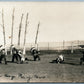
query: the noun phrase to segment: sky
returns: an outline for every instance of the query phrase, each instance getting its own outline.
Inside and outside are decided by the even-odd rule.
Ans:
[[[19,26],[21,18],[21,15],[24,14],[22,23],[21,40],[22,45],[24,41],[25,22],[26,18],[26,14],[28,13],[28,26],[26,31],[27,31],[26,39],[26,43],[33,43],[35,42],[35,38],[38,24],[40,21],[40,24],[38,36],[37,42],[60,42],[64,40],[65,41],[80,40],[84,40],[84,2],[0,2],[0,34],[0,44],[3,44],[3,36],[2,19],[2,8],[4,11],[4,22],[6,37],[6,44],[10,44],[11,43],[11,39],[9,38],[11,35],[12,22],[12,18],[13,8],[15,8],[14,17],[14,22],[13,39],[13,44],[17,44],[18,40],[18,34]]]

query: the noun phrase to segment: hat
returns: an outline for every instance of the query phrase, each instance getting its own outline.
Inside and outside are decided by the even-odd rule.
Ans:
[[[12,48],[15,48],[14,44],[13,46],[12,44]]]
[[[1,48],[3,45],[0,45]]]
[[[23,53],[19,50],[18,52],[21,54]]]
[[[0,51],[1,50],[5,50],[5,47],[1,47]]]

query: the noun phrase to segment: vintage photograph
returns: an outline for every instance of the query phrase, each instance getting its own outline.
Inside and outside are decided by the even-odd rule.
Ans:
[[[54,83],[61,82],[65,82],[67,83],[72,82],[70,83],[77,82],[84,82],[84,32],[84,2],[51,2],[45,1],[47,2],[0,2],[0,82],[37,82],[50,82],[48,83],[56,82]]]

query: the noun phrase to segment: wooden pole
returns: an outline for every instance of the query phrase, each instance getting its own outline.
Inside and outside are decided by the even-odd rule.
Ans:
[[[63,39],[63,49],[64,51],[65,42]]]
[[[14,21],[14,15],[15,9],[13,9],[12,20],[12,24],[11,35],[11,46],[13,43],[13,33]]]
[[[50,47],[49,49],[50,45],[49,47],[49,41],[48,43],[48,52],[50,55]]]
[[[12,23],[11,34],[11,46],[13,43],[13,33],[14,21],[14,17],[15,7],[13,10],[12,19]],[[10,52],[11,50],[11,56],[12,54],[12,46],[11,48]]]
[[[78,39],[78,41],[78,48],[79,50],[79,46],[80,44]]]
[[[71,44],[71,53],[73,53],[73,41]]]
[[[4,23],[4,19],[3,8],[2,10],[2,18],[3,30],[4,42],[4,48],[6,43],[5,34],[5,30]]]
[[[28,14],[27,12],[26,19],[25,29],[24,36],[24,42],[23,47],[24,45],[23,51],[24,56],[26,54],[25,49],[26,37],[27,30],[28,22]]]
[[[49,50],[49,41],[48,43],[48,52]]]
[[[38,43],[37,42],[38,34],[40,23],[39,21],[38,25],[36,35],[35,40],[35,44],[38,50]]]
[[[2,8],[2,20],[3,32],[4,41],[4,45],[6,56],[7,54],[6,43],[5,31],[4,22],[4,13]]]
[[[20,46],[20,41],[21,31],[22,25],[23,15],[22,13],[21,19],[20,26],[19,24],[19,29],[18,40],[18,46]]]

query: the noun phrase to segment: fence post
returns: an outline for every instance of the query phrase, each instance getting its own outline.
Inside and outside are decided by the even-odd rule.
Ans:
[[[39,50],[38,46],[38,42],[37,45],[37,50]]]
[[[71,53],[73,53],[73,42],[71,42]]]
[[[63,51],[65,46],[65,41],[63,39]]]
[[[79,48],[79,39],[78,41],[78,50]]]
[[[48,52],[49,50],[49,41],[48,43]]]

